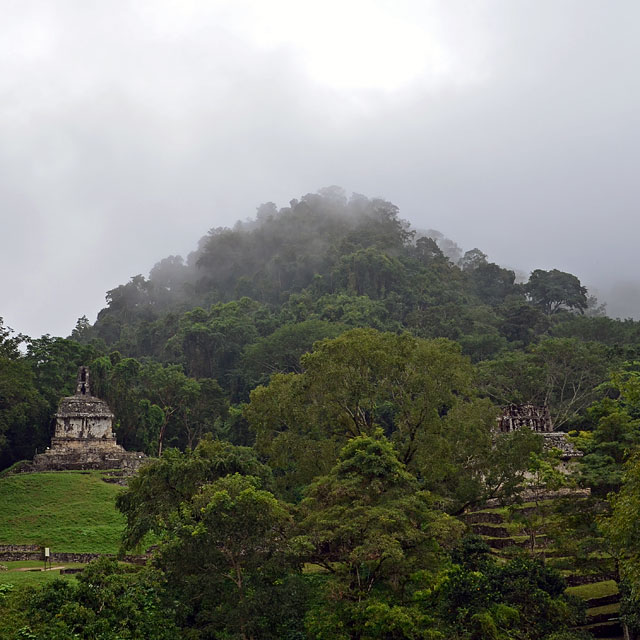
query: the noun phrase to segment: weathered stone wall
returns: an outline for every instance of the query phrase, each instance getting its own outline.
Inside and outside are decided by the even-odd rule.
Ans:
[[[86,446],[56,446],[44,453],[36,455],[31,465],[24,465],[19,471],[24,472],[74,470],[105,470],[120,469],[132,472],[136,470],[146,461],[145,456],[142,452],[129,452],[112,441],[109,447],[99,447],[87,446],[88,441],[84,441]]]
[[[503,408],[503,413],[498,419],[498,429],[503,432],[511,432],[525,427],[529,428],[533,431],[540,433],[551,432],[553,429],[548,407],[544,406],[535,406],[530,404],[520,405],[511,404]]]
[[[568,586],[579,586],[585,584],[591,584],[609,580],[618,581],[618,575],[614,572],[604,573],[584,574],[582,575],[578,574],[568,575],[565,579]]]
[[[106,439],[85,439],[65,438],[53,437],[51,443],[51,450],[57,449],[67,451],[76,451],[93,452],[99,454],[103,452],[116,451],[121,451],[124,449],[112,438]]]
[[[0,545],[0,561],[8,562],[15,561],[43,561],[43,548],[37,545]],[[65,552],[52,552],[50,558],[52,563],[60,562],[63,563],[78,563],[85,564],[104,556],[115,558],[114,554],[83,553]],[[150,555],[127,555],[122,558],[123,561],[135,564],[145,564]]]
[[[75,438],[79,439],[104,438],[114,439],[111,425],[112,421],[110,417],[106,416],[65,416],[56,418],[55,437],[60,438]]]
[[[465,523],[469,524],[482,523],[482,524],[491,523],[499,524],[503,523],[505,519],[503,515],[499,513],[481,511],[479,512],[466,513],[461,516]]]
[[[553,433],[547,433],[543,434],[543,445],[545,450],[560,449],[562,459],[580,458],[583,454],[573,446],[566,433],[562,432],[555,432]]]
[[[41,552],[42,547],[38,545],[0,545],[0,553],[9,553],[16,552],[14,553],[29,552]]]
[[[484,536],[496,538],[510,538],[513,534],[508,530],[506,526],[493,526],[486,524],[477,523],[472,525],[472,529],[473,533]]]
[[[519,494],[519,500],[526,502],[537,500],[547,500],[567,497],[571,497],[577,499],[588,497],[591,492],[590,488],[582,489],[562,488],[558,490],[542,492],[525,491]],[[506,506],[501,499],[493,498],[486,501],[485,507],[499,507]],[[535,511],[538,507],[532,506],[530,507],[519,507],[518,511],[523,514],[527,514]],[[511,503],[516,504],[515,499]]]
[[[15,562],[34,561],[39,561],[43,560],[42,552],[19,552],[8,552],[0,553],[0,561],[5,562],[10,562],[17,561]]]

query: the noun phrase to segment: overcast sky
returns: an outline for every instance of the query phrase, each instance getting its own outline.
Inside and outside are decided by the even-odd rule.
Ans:
[[[68,335],[83,313],[93,322],[107,291],[139,273],[147,275],[154,263],[171,254],[188,254],[208,229],[251,217],[259,204],[270,200],[283,207],[293,198],[329,185],[392,201],[416,227],[439,229],[467,250],[477,246],[498,263],[524,271],[555,268],[574,273],[608,302],[610,315],[640,316],[640,253],[638,249],[640,178],[639,2],[635,0],[379,0],[0,0],[0,314],[11,327],[30,335]]]

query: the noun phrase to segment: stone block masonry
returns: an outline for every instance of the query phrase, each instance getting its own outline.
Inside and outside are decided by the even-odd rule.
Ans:
[[[31,463],[24,465],[19,470],[23,472],[73,470],[98,470],[121,469],[132,474],[144,462],[145,456],[142,452],[129,452],[117,443],[112,428],[114,415],[105,401],[91,395],[89,369],[83,366],[79,369],[75,395],[61,399],[56,416],[55,432],[51,442],[51,446],[46,452],[36,455]]]
[[[6,562],[19,561],[42,561],[44,557],[43,554],[43,548],[37,545],[0,545],[0,561]],[[85,553],[65,552],[52,552],[50,556],[51,562],[62,563],[75,563],[86,564],[96,559],[104,556],[116,558],[114,554]],[[151,555],[144,554],[142,555],[128,555],[123,557],[122,560],[133,564],[145,564]]]

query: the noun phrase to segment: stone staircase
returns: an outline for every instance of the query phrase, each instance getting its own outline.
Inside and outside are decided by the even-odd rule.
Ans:
[[[618,575],[607,569],[606,558],[601,561],[594,561],[594,568],[600,565],[602,570],[584,574],[576,572],[565,576],[569,588],[579,597],[581,589],[586,594],[596,592],[600,589],[606,591],[605,595],[583,598],[587,605],[587,624],[580,629],[587,631],[597,638],[622,639],[622,631],[619,619],[619,595],[616,581]],[[518,531],[517,525],[507,522],[506,513],[494,508],[466,513],[461,517],[472,531],[483,538],[491,549],[493,554],[500,557],[507,553],[509,548],[523,548],[529,546],[529,539]],[[546,549],[546,537],[541,535],[536,537],[536,544],[545,558],[551,560],[559,558],[560,552],[553,549]],[[525,513],[532,511],[531,507],[524,506],[521,510]]]

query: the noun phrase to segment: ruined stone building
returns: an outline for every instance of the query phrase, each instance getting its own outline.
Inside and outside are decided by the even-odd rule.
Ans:
[[[523,427],[528,427],[533,431],[539,433],[549,433],[553,431],[553,427],[548,407],[544,406],[540,407],[529,404],[521,405],[512,404],[503,408],[503,413],[498,419],[498,429],[502,432],[509,432],[517,430]]]
[[[35,456],[29,470],[37,471],[50,470],[96,469],[121,469],[133,471],[139,467],[144,458],[144,454],[139,452],[129,452],[117,443],[112,428],[114,416],[106,402],[92,395],[90,390],[89,369],[83,366],[79,369],[75,395],[61,399],[56,416],[55,432],[49,449],[45,452]]]
[[[564,460],[581,457],[582,453],[574,448],[573,444],[568,439],[566,433],[553,431],[553,426],[548,407],[544,406],[535,406],[530,404],[520,405],[511,405],[504,407],[502,415],[498,417],[498,431],[503,434],[518,430],[524,427],[542,435],[544,439],[544,446],[545,450],[559,449]]]

